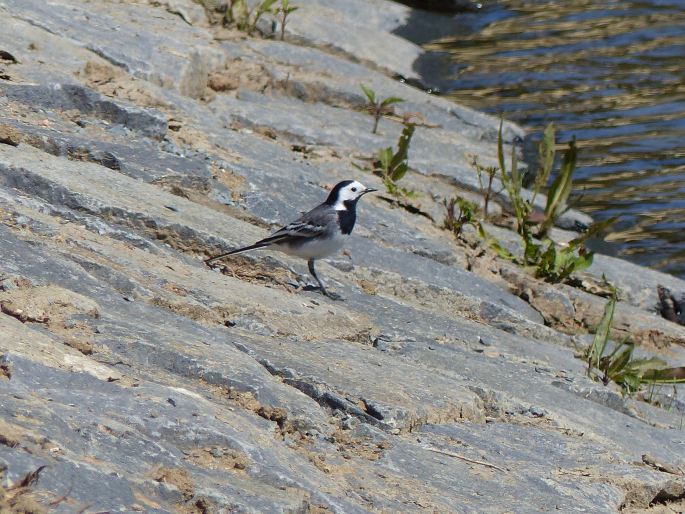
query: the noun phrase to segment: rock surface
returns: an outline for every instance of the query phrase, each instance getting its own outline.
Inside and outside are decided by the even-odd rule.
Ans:
[[[466,156],[477,153],[482,163],[494,163],[498,120],[415,89],[389,76],[415,77],[411,64],[422,49],[392,34],[412,10],[383,0],[361,2],[303,1],[289,23],[285,42],[249,36],[211,24],[212,14],[189,1],[0,0],[0,287],[0,509],[4,512],[446,512],[633,511],[685,498],[682,404],[669,390],[654,393],[671,402],[665,410],[587,379],[583,362],[576,357],[605,300],[569,287],[538,283],[523,272],[474,253],[441,228],[441,199],[479,189]],[[222,272],[205,267],[202,258],[255,240],[322,200],[329,186],[350,176],[382,189],[380,179],[359,169],[378,148],[395,144],[406,112],[418,112],[423,117],[410,150],[411,173],[402,182],[419,193],[421,217],[371,194],[360,203],[358,225],[345,253],[318,264],[319,272],[347,301],[333,302],[312,290],[304,263],[272,251],[248,253],[226,260]],[[644,334],[644,350],[682,364],[683,329],[653,315],[657,283],[684,292],[683,282],[612,258],[598,258],[587,276],[595,281],[604,273],[624,291],[622,331]],[[382,95],[405,98],[374,136],[359,85],[363,81]],[[522,129],[506,122],[505,140],[512,142]],[[502,228],[496,235],[515,251],[516,240]],[[579,213],[570,213],[567,226],[588,221]]]

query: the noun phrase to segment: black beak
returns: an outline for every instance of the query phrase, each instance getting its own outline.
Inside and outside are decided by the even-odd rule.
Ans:
[[[369,188],[365,188],[365,190],[361,193],[364,194],[370,193],[372,192],[376,192],[377,190],[378,189]]]

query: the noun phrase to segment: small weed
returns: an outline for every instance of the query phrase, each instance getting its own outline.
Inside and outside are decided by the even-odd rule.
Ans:
[[[511,165],[511,169],[510,173],[507,172],[503,147],[502,126],[502,121],[499,128],[497,147],[500,175],[501,181],[509,196],[512,208],[517,221],[517,230],[524,239],[528,239],[527,235],[530,231],[529,217],[533,209],[532,204],[524,199],[522,195],[523,187],[523,175],[519,172],[516,148],[512,147]]]
[[[594,369],[600,369],[601,360],[609,340],[611,327],[612,326],[618,295],[617,289],[612,287],[611,296],[605,306],[603,315],[597,328],[592,343],[588,348],[586,352],[586,359],[588,363],[588,374],[590,377]]]
[[[540,168],[538,171],[533,187],[533,196],[530,203],[533,204],[538,194],[547,183],[551,174],[554,162],[555,154],[555,128],[553,123],[549,123],[545,129],[540,143],[538,149]]]
[[[535,276],[551,282],[561,282],[569,279],[574,272],[581,271],[590,267],[593,260],[594,253],[585,246],[586,241],[604,230],[616,221],[615,217],[604,221],[595,223],[585,232],[570,242],[566,246],[560,247],[548,238],[543,239],[544,249],[535,242],[526,245],[528,264],[534,266]]]
[[[368,102],[368,110],[374,117],[374,123],[372,133],[376,135],[380,118],[384,115],[395,113],[394,112],[391,106],[398,103],[404,102],[404,99],[392,96],[382,100],[378,98],[374,90],[363,84],[359,84],[367,98]]]
[[[477,173],[480,189],[484,199],[483,210],[483,216],[486,220],[488,217],[488,210],[490,201],[494,195],[493,186],[493,181],[499,169],[495,166],[485,167],[478,162],[477,156],[473,156],[471,164]],[[484,178],[486,181],[484,184]]]
[[[498,157],[501,180],[508,194],[517,222],[517,231],[521,238],[523,246],[523,260],[518,259],[512,256],[512,260],[523,266],[531,268],[536,277],[552,282],[566,281],[575,272],[587,269],[592,263],[593,253],[586,248],[585,244],[588,239],[598,234],[616,221],[615,217],[592,225],[588,230],[562,248],[546,236],[555,220],[566,210],[572,184],[572,175],[575,168],[577,153],[574,140],[569,144],[569,148],[564,154],[559,174],[550,188],[543,220],[535,235],[535,223],[530,219],[533,212],[533,200],[550,175],[554,158],[554,130],[552,125],[548,126],[539,148],[542,167],[534,186],[533,195],[530,201],[523,197],[523,175],[518,168],[516,149],[512,149],[510,173],[507,172],[504,155],[502,133],[501,123],[498,139]]]
[[[396,197],[404,197],[411,198],[416,196],[415,192],[406,189],[398,186],[397,182],[403,178],[408,170],[408,155],[409,147],[415,128],[415,124],[411,123],[405,123],[404,128],[399,138],[397,151],[393,151],[393,147],[388,147],[379,151],[373,163],[373,172],[382,178],[388,193]]]
[[[538,235],[542,237],[546,236],[555,222],[562,214],[568,210],[568,201],[572,188],[572,177],[576,166],[577,158],[577,150],[574,137],[570,143],[567,151],[563,154],[561,167],[559,172],[549,189],[544,213],[545,218],[539,229]],[[543,148],[545,139],[539,147]]]
[[[281,0],[281,4],[277,11],[280,15],[281,21],[280,34],[280,38],[282,42],[284,40],[285,28],[287,23],[287,19],[290,14],[300,7],[289,5],[289,0]]]
[[[617,343],[611,352],[606,354],[609,343],[610,333],[616,306],[618,294],[616,288],[612,287],[612,295],[605,306],[604,313],[598,326],[592,343],[585,352],[585,358],[588,364],[587,375],[600,380],[605,385],[612,381],[620,386],[625,394],[632,394],[636,392],[644,385],[668,384],[685,383],[685,367],[667,368],[665,361],[655,357],[642,359],[633,359],[634,345],[626,342]]]
[[[264,14],[271,13],[275,13],[273,6],[277,0],[263,0],[250,9],[247,4],[247,0],[228,0],[225,10],[224,17],[224,25],[234,25],[240,30],[252,34],[256,28],[258,21]]]
[[[530,219],[536,197],[547,183],[551,174],[555,157],[555,130],[552,122],[547,126],[544,132],[538,148],[540,167],[533,186],[531,200],[525,200],[522,195],[524,175],[519,171],[515,147],[512,150],[510,175],[506,171],[502,135],[502,123],[501,121],[498,138],[498,158],[502,182],[509,196],[518,224],[519,233],[523,232],[525,224],[531,224]],[[542,238],[546,237],[549,231],[559,217],[569,209],[568,202],[573,183],[572,179],[577,160],[577,149],[574,137],[563,155],[560,171],[548,190],[547,199],[543,220],[537,231],[537,236]]]
[[[457,238],[460,236],[463,226],[467,224],[471,224],[475,226],[478,224],[475,213],[477,208],[473,203],[461,197],[457,196],[456,198],[444,199],[443,204],[446,210],[446,214],[443,223],[443,228],[452,232]]]

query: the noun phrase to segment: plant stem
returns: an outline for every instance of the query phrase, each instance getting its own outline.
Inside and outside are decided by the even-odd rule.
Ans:
[[[372,132],[372,134],[376,134],[379,123],[379,121],[381,117],[381,110],[379,105],[375,105],[374,118],[374,124]]]
[[[488,209],[491,196],[492,192],[492,186],[494,178],[494,173],[490,173],[489,176],[488,184],[486,193],[484,201],[484,211],[483,215],[486,220],[488,216]]]

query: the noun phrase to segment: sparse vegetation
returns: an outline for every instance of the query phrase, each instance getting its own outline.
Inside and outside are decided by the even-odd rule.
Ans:
[[[404,128],[398,141],[398,147],[396,151],[389,147],[379,150],[373,163],[373,172],[382,178],[388,193],[396,197],[414,197],[415,193],[397,185],[398,181],[402,179],[409,169],[408,158],[408,153],[410,144],[415,128],[415,124],[408,122],[404,124]]]
[[[238,29],[246,32],[251,35],[256,28],[260,18],[265,14],[270,13],[275,14],[278,10],[274,11],[273,6],[277,0],[263,0],[255,5],[250,9],[246,0],[229,0],[225,7],[224,20],[224,25],[235,25]],[[288,0],[285,0],[286,5]]]
[[[567,208],[567,203],[572,187],[572,175],[575,168],[577,152],[574,140],[569,143],[569,147],[564,153],[559,173],[549,190],[543,221],[539,225],[530,218],[534,211],[533,200],[550,176],[554,158],[554,130],[552,125],[548,125],[540,145],[541,169],[534,186],[531,199],[523,198],[523,176],[518,167],[516,148],[512,149],[510,173],[506,168],[502,137],[502,125],[500,124],[498,140],[498,156],[501,180],[508,194],[517,223],[517,231],[521,238],[523,249],[523,259],[512,259],[523,266],[531,268],[536,277],[552,282],[566,281],[574,273],[586,269],[592,264],[593,254],[585,245],[588,239],[598,234],[617,220],[613,218],[593,224],[585,233],[564,246],[558,245],[546,236],[556,220]]]
[[[471,224],[479,226],[476,216],[476,205],[464,198],[458,196],[449,199],[451,200],[444,199],[443,203],[446,213],[443,223],[443,228],[452,232],[458,239],[465,224]]]
[[[636,392],[644,385],[668,384],[685,383],[685,367],[669,368],[664,360],[655,357],[647,358],[633,358],[634,344],[623,341],[615,345],[611,352],[606,353],[609,344],[611,328],[617,301],[618,294],[616,288],[612,288],[612,294],[605,307],[603,316],[598,326],[592,343],[588,348],[585,354],[585,358],[588,364],[588,375],[601,381],[606,385],[611,381],[619,385],[624,393],[629,395]]]
[[[287,22],[288,16],[299,8],[298,6],[289,6],[289,0],[281,0],[281,4],[277,11],[280,15],[280,38],[283,42],[285,33],[285,29]]]
[[[593,254],[586,246],[586,242],[615,222],[616,217],[593,224],[587,231],[565,245],[557,244],[547,236],[557,218],[568,209],[568,200],[572,187],[572,176],[576,165],[577,153],[575,142],[571,141],[563,155],[559,173],[550,187],[544,213],[535,213],[534,204],[536,198],[551,177],[555,155],[555,133],[553,124],[547,125],[539,146],[540,168],[530,195],[523,189],[524,175],[519,168],[516,147],[512,148],[510,164],[508,169],[505,161],[501,122],[498,135],[497,150],[498,166],[482,166],[474,156],[471,163],[477,174],[481,193],[483,197],[483,218],[487,219],[489,203],[502,191],[494,191],[495,179],[499,174],[503,189],[507,193],[516,222],[516,230],[521,239],[523,254],[518,256],[509,251],[493,236],[487,233],[481,222],[476,219],[472,211],[468,215],[483,240],[500,256],[530,270],[535,277],[554,283],[569,280],[574,273],[586,269],[592,264]],[[458,235],[463,224],[460,220],[464,212],[456,213],[456,208],[462,206],[458,199],[445,201],[446,215],[443,226]]]
[[[526,199],[523,195],[523,188],[524,174],[519,170],[516,149],[512,148],[510,172],[507,173],[503,147],[502,130],[501,122],[498,137],[498,157],[501,181],[510,199],[517,222],[520,235],[535,224],[531,219],[531,215],[534,211],[534,203],[537,196],[546,185],[552,172],[555,156],[555,132],[553,124],[549,124],[544,131],[539,147],[540,168],[533,185],[531,199]],[[547,200],[542,221],[537,228],[537,237],[544,238],[556,221],[569,207],[567,202],[572,190],[573,183],[572,178],[575,170],[577,158],[577,151],[574,138],[569,144],[568,149],[564,152],[559,172],[547,192]]]
[[[376,94],[374,90],[363,84],[359,84],[368,100],[367,110],[374,116],[374,123],[372,131],[373,135],[377,133],[378,125],[382,115],[393,114],[394,112],[391,106],[398,103],[404,102],[404,99],[392,96],[381,100]]]
[[[498,171],[497,166],[491,166],[487,167],[482,165],[478,162],[477,156],[473,156],[471,164],[478,176],[480,190],[483,196],[483,216],[486,220],[488,217],[488,211],[490,202],[494,195],[493,186],[494,179]]]

